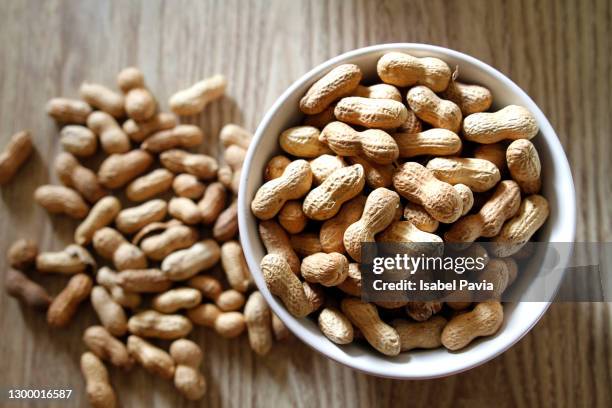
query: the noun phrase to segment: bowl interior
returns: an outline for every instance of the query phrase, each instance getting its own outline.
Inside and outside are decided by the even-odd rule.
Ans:
[[[295,82],[276,102],[261,122],[245,161],[240,188],[239,205],[239,219],[242,243],[245,255],[256,284],[274,311],[300,339],[330,358],[356,369],[379,376],[406,379],[421,379],[439,377],[463,371],[483,363],[507,349],[531,329],[547,309],[549,302],[528,302],[505,304],[505,318],[503,326],[497,334],[474,342],[467,348],[459,352],[450,352],[444,349],[416,351],[389,358],[381,355],[369,348],[355,344],[344,346],[336,345],[323,336],[314,321],[308,318],[296,319],[288,313],[280,301],[270,294],[265,284],[258,264],[266,252],[257,233],[257,221],[250,211],[250,203],[257,189],[262,183],[262,172],[268,160],[280,151],[277,140],[280,133],[287,128],[299,124],[303,116],[298,107],[299,101],[311,84],[332,68],[343,63],[354,63],[361,67],[366,81],[376,79],[376,62],[384,54],[390,51],[404,51],[416,56],[431,56],[441,58],[452,67],[459,66],[459,79],[465,82],[483,85],[492,91],[494,102],[493,109],[510,104],[522,105],[533,113],[540,127],[540,132],[533,140],[541,157],[543,180],[543,195],[549,200],[551,212],[548,221],[539,233],[539,241],[562,242],[573,242],[575,231],[575,194],[570,168],[562,147],[551,125],[530,97],[509,79],[496,70],[480,61],[461,53],[444,48],[421,44],[387,44],[355,50],[339,56],[320,65]],[[568,259],[561,259],[560,265],[565,265]]]

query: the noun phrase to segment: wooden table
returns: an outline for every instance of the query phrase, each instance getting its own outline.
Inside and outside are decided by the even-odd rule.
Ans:
[[[368,1],[116,1],[4,1],[0,4],[0,145],[4,145],[11,133],[25,127],[33,131],[37,152],[12,184],[2,189],[0,196],[0,254],[18,237],[36,238],[44,250],[58,249],[69,243],[75,223],[61,217],[50,217],[31,201],[35,186],[54,180],[51,161],[59,149],[56,125],[43,113],[45,101],[54,96],[76,96],[81,81],[88,80],[114,85],[115,74],[126,65],[139,65],[163,106],[171,93],[213,73],[223,73],[230,79],[229,97],[209,107],[197,120],[212,141],[223,124],[233,121],[253,130],[268,108],[288,85],[313,66],[342,52],[367,45],[391,42],[419,42],[443,45],[472,55],[500,69],[533,97],[558,132],[573,169],[579,204],[578,241],[611,241],[611,164],[612,8],[610,1],[422,1],[418,2]],[[296,341],[278,347],[265,359],[251,353],[246,338],[223,342],[213,333],[198,329],[195,337],[206,349],[204,370],[210,387],[202,406],[496,406],[611,406],[612,366],[611,308],[609,304],[554,304],[530,334],[502,356],[467,373],[431,381],[395,381],[371,377],[336,364]],[[83,383],[78,370],[82,330],[96,320],[88,305],[68,330],[50,330],[42,315],[22,308],[1,289],[0,294],[0,388],[73,388],[75,395],[65,406],[84,406]],[[171,383],[158,379],[139,369],[127,374],[112,369],[112,380],[125,407],[191,406],[175,392]],[[52,278],[43,280],[55,292],[65,281]],[[0,259],[0,271],[8,269],[4,258]]]

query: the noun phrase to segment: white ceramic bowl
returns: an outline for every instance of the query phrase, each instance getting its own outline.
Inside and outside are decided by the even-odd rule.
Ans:
[[[477,366],[497,356],[521,339],[539,320],[551,303],[545,302],[524,302],[505,305],[505,322],[496,335],[478,340],[460,352],[449,352],[443,348],[403,353],[396,357],[386,357],[367,346],[357,345],[338,346],[322,335],[314,320],[307,318],[297,319],[288,313],[280,301],[270,293],[265,284],[259,265],[265,251],[258,235],[257,221],[250,211],[250,203],[262,180],[263,169],[270,158],[280,152],[277,140],[279,134],[285,129],[299,124],[303,116],[298,107],[299,100],[313,83],[335,66],[346,63],[353,63],[361,67],[365,80],[376,78],[376,62],[384,54],[391,51],[403,51],[419,57],[428,56],[443,59],[450,67],[459,66],[459,78],[465,82],[483,85],[492,91],[495,109],[510,104],[522,105],[533,113],[541,131],[533,140],[539,151],[543,172],[543,194],[550,202],[550,217],[540,232],[539,240],[553,242],[574,242],[576,217],[574,185],[568,162],[558,138],[547,119],[531,98],[507,77],[487,64],[465,54],[445,48],[422,44],[401,43],[378,45],[355,50],[328,60],[304,75],[286,90],[267,113],[258,127],[243,167],[239,198],[239,221],[241,240],[247,261],[257,286],[275,312],[292,332],[304,342],[333,360],[372,375],[401,379],[425,379],[445,376],[461,372]],[[560,265],[567,265],[567,259],[560,259]]]

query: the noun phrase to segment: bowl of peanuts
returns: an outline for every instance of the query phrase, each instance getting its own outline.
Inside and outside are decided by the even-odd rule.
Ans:
[[[238,207],[241,242],[255,283],[275,313],[297,337],[327,357],[368,374],[399,379],[427,379],[455,374],[480,365],[504,352],[527,334],[543,315],[553,300],[502,302],[500,297],[479,302],[367,302],[363,300],[360,264],[364,242],[416,242],[457,243],[474,249],[481,240],[491,244],[484,271],[504,290],[513,283],[520,271],[513,257],[531,239],[540,242],[574,242],[576,219],[575,191],[569,164],[556,133],[534,101],[509,78],[485,63],[456,51],[431,45],[406,43],[377,45],[348,52],[324,62],[300,78],[284,92],[262,119],[243,165]],[[566,266],[569,253],[557,261]]]

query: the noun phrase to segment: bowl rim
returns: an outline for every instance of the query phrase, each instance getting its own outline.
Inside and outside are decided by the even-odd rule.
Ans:
[[[540,132],[555,158],[554,168],[563,170],[569,184],[565,186],[571,194],[563,198],[565,234],[568,242],[574,242],[576,230],[576,196],[574,183],[568,160],[558,137],[545,115],[527,93],[504,74],[486,63],[464,53],[440,46],[421,43],[388,43],[369,46],[349,51],[322,62],[296,80],[282,93],[267,111],[257,128],[243,164],[243,169],[250,169],[255,153],[255,147],[264,136],[267,128],[277,112],[284,104],[287,99],[306,83],[312,81],[333,67],[348,60],[371,53],[378,53],[382,51],[391,51],[408,52],[412,51],[433,52],[446,55],[457,60],[462,60],[492,75],[528,103],[526,107],[533,113],[540,127]],[[267,300],[272,310],[283,322],[302,342],[336,362],[365,373],[381,377],[408,380],[439,378],[460,373],[484,364],[506,351],[524,337],[538,322],[550,306],[550,302],[519,302],[529,304],[531,308],[528,322],[523,327],[523,331],[514,337],[510,337],[493,349],[481,350],[481,357],[454,369],[447,369],[443,366],[432,370],[426,374],[404,373],[390,373],[383,368],[358,364],[356,359],[346,354],[330,352],[317,346],[320,341],[310,335],[299,320],[289,314],[285,308],[276,302],[264,283],[259,264],[254,258],[248,234],[240,234],[240,240],[247,263],[253,275],[257,288]],[[238,212],[239,230],[246,231],[249,227],[250,202],[247,202],[246,193],[249,171],[243,171],[241,175],[238,198]]]

